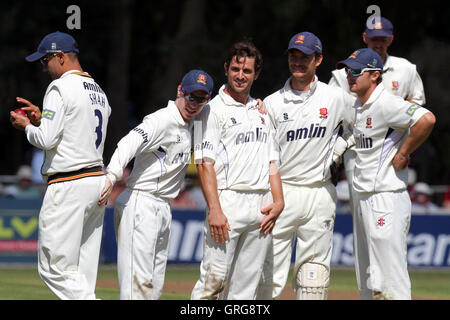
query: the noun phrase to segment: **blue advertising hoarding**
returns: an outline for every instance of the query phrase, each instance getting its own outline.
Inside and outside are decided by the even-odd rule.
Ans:
[[[22,201],[1,199],[0,204],[0,263],[19,262],[37,262],[37,250],[38,216],[42,201]],[[410,267],[450,267],[450,215],[412,215],[410,230],[407,240],[408,250],[408,263]],[[203,253],[204,212],[196,210],[173,210],[173,215],[168,263],[187,264],[193,264],[200,263]],[[339,213],[336,216],[334,232],[334,244],[331,263],[336,266],[354,266],[352,220],[351,214]],[[100,259],[100,263],[115,263],[117,259],[117,250],[113,222],[113,209],[108,207],[106,211]]]
[[[450,215],[412,215],[410,230],[407,240],[408,250],[408,263],[410,267],[450,267]],[[193,210],[173,210],[170,245],[168,263],[200,263],[203,253],[204,212]],[[351,214],[339,212],[336,216],[333,240],[334,242],[331,263],[336,266],[354,266],[353,246],[352,219]],[[105,215],[105,227],[102,248],[102,258],[105,263],[114,263],[117,257],[114,233],[107,230],[114,227],[112,210]]]

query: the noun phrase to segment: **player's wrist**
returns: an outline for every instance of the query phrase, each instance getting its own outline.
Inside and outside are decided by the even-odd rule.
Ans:
[[[117,177],[113,174],[111,172],[107,172],[106,175],[106,176],[110,181],[113,186],[117,180]]]
[[[410,157],[409,154],[401,151],[397,152],[403,157],[407,159],[411,158]]]

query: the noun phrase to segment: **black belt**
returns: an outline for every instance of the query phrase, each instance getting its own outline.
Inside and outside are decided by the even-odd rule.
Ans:
[[[54,183],[75,180],[80,179],[85,177],[96,176],[104,175],[104,173],[101,166],[95,166],[97,167],[85,168],[76,171],[60,173],[55,174],[48,177],[47,184],[49,185]]]

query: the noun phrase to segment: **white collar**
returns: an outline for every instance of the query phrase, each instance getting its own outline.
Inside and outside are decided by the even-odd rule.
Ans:
[[[292,89],[290,82],[291,82],[292,77],[289,77],[284,86],[284,99],[288,101],[299,102],[303,102],[307,100],[315,91],[317,87],[318,79],[318,78],[315,74],[313,82],[312,81],[310,85],[310,89],[305,91],[300,91]]]
[[[394,65],[392,63],[392,58],[391,60],[390,55],[386,54],[386,61],[383,66],[383,72],[392,71],[394,70]]]
[[[242,107],[251,106],[258,102],[249,95],[246,104],[243,104],[237,101],[224,91],[225,87],[226,89],[227,84],[223,84],[219,90],[219,95],[222,100],[224,104],[231,106]]]
[[[188,124],[182,117],[180,111],[173,100],[169,100],[167,106],[168,110],[169,109],[179,125],[184,126]]]
[[[356,103],[355,106],[357,108],[363,107],[366,108],[370,107],[379,97],[384,90],[384,86],[381,82],[380,84],[378,84],[374,91],[371,94],[368,100],[363,104],[361,104],[361,102],[359,98],[358,98]]]
[[[75,69],[71,70],[70,70],[61,75],[60,78],[62,78],[70,74],[75,73],[83,73],[88,74],[87,72],[83,72],[79,70]]]

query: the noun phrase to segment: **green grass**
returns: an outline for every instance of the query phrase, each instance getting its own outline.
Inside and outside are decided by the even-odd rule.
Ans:
[[[52,300],[57,298],[44,284],[40,278],[35,267],[13,267],[3,266],[0,270],[0,300]],[[421,270],[411,269],[410,274],[412,285],[412,295],[416,297],[432,299],[450,299],[450,270]],[[117,275],[115,266],[102,266],[99,268],[98,281],[107,281],[107,285],[97,286],[96,293],[98,298],[105,300],[115,300],[119,299],[119,293],[117,287]],[[354,270],[352,269],[338,269],[334,268],[330,278],[330,290],[352,292],[357,292],[357,287]],[[166,281],[185,281],[194,282],[198,279],[199,273],[199,265],[169,265],[166,274]],[[164,292],[161,299],[168,300],[189,299],[190,292],[179,294]],[[289,284],[292,276],[290,275],[288,281]]]

